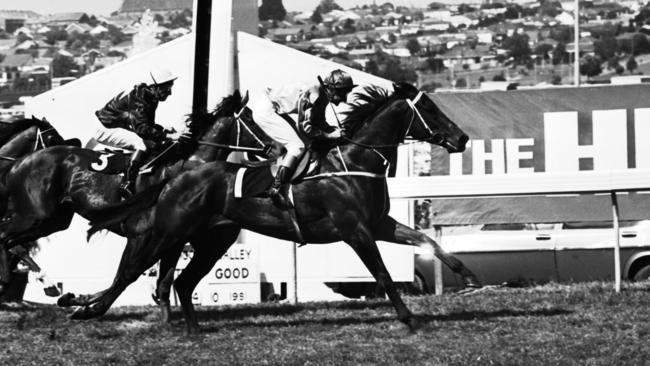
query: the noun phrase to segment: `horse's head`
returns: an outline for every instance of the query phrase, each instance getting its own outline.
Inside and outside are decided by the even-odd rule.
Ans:
[[[450,153],[464,151],[469,138],[427,95],[408,83],[393,84],[396,95],[404,99],[410,108],[412,116],[406,131],[405,136],[418,140],[424,141],[444,147]]]
[[[268,135],[254,122],[251,111],[246,105],[248,101],[248,92],[243,98],[239,91],[235,90],[233,94],[224,98],[211,113],[194,114],[190,116],[188,126],[192,134],[199,142],[216,143],[216,144],[236,146],[253,149],[258,155],[264,155],[268,158],[275,158],[281,155],[282,146]],[[219,149],[206,144],[205,149],[210,152],[204,153],[203,160],[225,160],[230,151],[224,148]]]
[[[39,119],[33,116],[32,116],[30,120],[38,128],[36,136],[36,144],[37,148],[44,148],[57,145],[66,145],[81,146],[80,142],[77,138],[73,139],[65,140],[51,124],[45,119]]]

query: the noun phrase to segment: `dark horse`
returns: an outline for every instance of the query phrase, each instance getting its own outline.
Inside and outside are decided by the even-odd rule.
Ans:
[[[6,191],[10,207],[0,226],[0,284],[7,278],[6,251],[14,246],[38,239],[67,228],[71,221],[73,214],[77,213],[90,220],[98,212],[120,200],[117,190],[121,177],[89,170],[88,166],[98,160],[99,152],[77,147],[59,146],[39,151],[17,162],[6,175]],[[251,119],[243,116],[246,101],[238,92],[223,100],[213,113],[190,116],[189,127],[197,141],[179,155],[183,159],[171,161],[152,175],[142,175],[138,183],[139,190],[205,162],[224,158],[229,151],[218,144],[224,142],[239,143],[243,146],[256,146],[256,151],[274,156],[280,153],[280,145],[273,147],[274,141],[257,126],[246,122]],[[120,227],[116,226],[113,231],[121,235]]]
[[[80,142],[76,139],[64,140],[49,122],[32,117],[28,118],[18,119],[11,122],[0,122],[0,212],[5,213],[7,208],[7,196],[5,188],[5,176],[15,161],[38,150],[49,146],[62,145],[74,145],[79,146]],[[17,265],[20,259],[18,256],[9,255],[9,271],[11,272]],[[24,246],[28,248],[34,247],[35,243],[31,242]],[[0,282],[0,293],[3,293],[3,284]]]
[[[342,240],[350,245],[386,292],[396,309],[399,319],[413,328],[417,322],[403,302],[384,264],[376,245],[377,240],[415,246],[419,243],[429,243],[434,246],[436,255],[451,268],[463,276],[468,286],[480,286],[473,274],[457,259],[448,255],[431,239],[425,235],[397,222],[389,216],[389,200],[385,175],[387,168],[386,162],[393,160],[397,153],[397,146],[407,137],[440,145],[450,152],[462,152],[469,138],[426,96],[409,84],[399,84],[392,95],[380,88],[367,88],[368,96],[360,98],[367,103],[357,103],[348,115],[348,130],[352,138],[340,148],[341,154],[334,148],[321,158],[321,174],[293,186],[297,217],[307,243],[329,243]],[[124,252],[115,280],[110,288],[102,292],[93,305],[78,309],[74,316],[81,318],[91,318],[105,313],[120,293],[153,263],[175,251],[184,243],[199,236],[213,244],[194,248],[196,253],[175,284],[190,333],[199,329],[191,298],[194,287],[236,239],[238,231],[243,228],[281,239],[294,240],[293,232],[287,227],[282,210],[273,205],[269,197],[233,198],[236,170],[224,162],[212,162],[182,174],[168,182],[160,195],[156,205],[139,211],[128,211],[136,202],[145,200],[142,195],[106,211],[94,223],[92,231],[122,223],[130,235],[136,235],[138,246]]]

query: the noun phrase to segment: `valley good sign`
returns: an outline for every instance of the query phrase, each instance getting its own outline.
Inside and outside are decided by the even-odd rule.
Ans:
[[[448,154],[441,149],[434,149],[431,158],[431,175],[444,175],[530,174],[544,172],[576,172],[596,170],[650,169],[650,85],[639,84],[572,88],[563,88],[472,93],[436,93],[430,95],[439,107],[471,137],[467,150],[461,154]],[[611,220],[610,198],[586,195],[578,197],[551,198],[547,197],[478,199],[434,200],[432,209],[435,223],[482,223],[601,220]],[[637,219],[649,217],[650,203],[646,194],[634,194],[621,198],[621,219]]]
[[[260,302],[260,281],[258,249],[256,243],[234,243],[216,264],[207,276],[201,280],[193,294],[193,303],[199,305],[216,305],[250,303]],[[191,253],[180,261],[177,269],[185,268],[191,257]]]

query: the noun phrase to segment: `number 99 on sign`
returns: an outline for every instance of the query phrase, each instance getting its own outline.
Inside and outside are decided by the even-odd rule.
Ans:
[[[238,302],[245,301],[246,297],[244,292],[235,292],[231,293],[231,298],[233,302]]]

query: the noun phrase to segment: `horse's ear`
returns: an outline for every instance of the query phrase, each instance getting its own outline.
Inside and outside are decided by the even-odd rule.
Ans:
[[[247,90],[244,97],[242,101],[242,106],[246,106],[249,100],[249,91]]]

